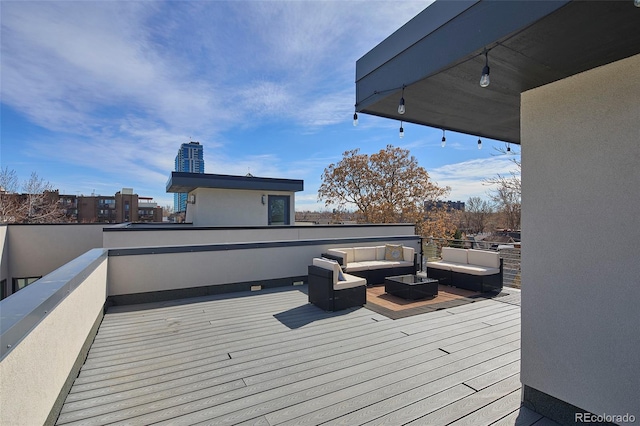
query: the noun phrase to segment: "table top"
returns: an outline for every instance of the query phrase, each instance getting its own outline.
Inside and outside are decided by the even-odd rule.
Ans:
[[[393,281],[398,282],[409,285],[422,284],[427,283],[438,282],[438,280],[431,278],[422,276],[412,275],[403,275],[397,276],[385,277],[385,280]]]

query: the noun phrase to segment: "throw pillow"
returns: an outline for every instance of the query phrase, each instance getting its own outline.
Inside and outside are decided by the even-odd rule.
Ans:
[[[338,281],[346,281],[346,278],[345,278],[341,269],[339,269],[338,276]]]
[[[346,279],[343,274],[342,268],[340,266],[339,262],[333,259],[323,258],[325,257],[321,258],[330,262],[338,265],[338,281],[346,281]]]
[[[390,261],[401,261],[403,260],[403,256],[402,245],[396,245],[386,244],[385,247],[385,260]]]

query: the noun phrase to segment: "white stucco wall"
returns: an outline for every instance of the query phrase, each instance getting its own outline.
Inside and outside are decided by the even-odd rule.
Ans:
[[[189,193],[189,196],[196,195],[196,204],[187,204],[186,222],[192,222],[194,226],[261,226],[268,225],[268,195],[283,195],[290,196],[290,225],[295,224],[295,192],[239,190],[204,188],[199,188]],[[265,204],[262,204],[262,195],[266,195]]]
[[[69,375],[80,351],[106,300],[107,262],[106,256],[101,264],[67,297],[34,328],[0,363],[0,425],[42,425],[47,418],[58,395]]]
[[[195,287],[270,280],[306,276],[308,272],[307,268],[314,257],[318,257],[329,248],[344,247],[354,247],[353,243],[347,245],[333,244],[304,245],[277,247],[195,252],[190,251],[162,254],[143,254],[110,256],[109,260],[108,281],[108,296],[180,289]],[[419,254],[419,240],[401,242],[406,246],[413,247]],[[370,246],[383,245],[385,242],[378,241],[367,243],[357,244],[357,246]]]
[[[323,226],[305,226],[250,228],[206,228],[190,229],[186,227],[182,229],[121,229],[103,232],[103,248],[110,248],[170,246],[246,242],[304,240],[331,238],[345,238],[399,236],[411,236],[415,234],[415,227],[411,224],[398,226],[378,225],[368,225],[346,226],[341,225]]]
[[[640,54],[525,93],[521,97],[523,207],[522,212],[523,249],[522,266],[522,352],[521,379],[524,384],[595,414],[632,414],[640,419],[640,248],[640,85]]]
[[[50,225],[10,225],[8,231],[8,247],[10,251],[9,262],[9,273],[11,277],[24,277],[43,276],[49,273],[91,249],[102,247],[102,229],[110,225],[106,224],[54,224]]]

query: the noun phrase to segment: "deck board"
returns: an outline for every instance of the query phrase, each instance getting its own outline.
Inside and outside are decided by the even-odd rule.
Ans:
[[[462,424],[515,424],[539,421],[540,415],[519,409],[520,310],[517,291],[502,303],[499,297],[393,320],[365,308],[329,313],[308,304],[305,286],[292,289],[274,289],[131,306],[111,307],[104,318],[86,362],[67,397],[57,424],[248,424],[262,425],[291,424],[436,424],[455,422]]]

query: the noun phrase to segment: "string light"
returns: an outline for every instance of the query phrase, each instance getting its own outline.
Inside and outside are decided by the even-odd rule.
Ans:
[[[402,90],[402,94],[398,107],[398,114],[402,115],[405,114],[406,109],[405,108],[404,89],[405,86],[403,84]]]
[[[400,125],[399,132],[399,137],[400,139],[404,138],[404,133],[403,124],[402,120]]]
[[[354,127],[358,125],[358,116],[356,111],[353,116],[353,125]]]
[[[443,128],[443,134],[441,143],[441,147],[445,147],[446,144],[445,131]]]
[[[485,87],[489,86],[490,82],[490,76],[489,78],[490,70],[490,69],[488,65],[488,52],[486,48],[485,48],[484,52],[485,56],[485,65],[483,68],[482,75],[480,81],[480,86],[484,88]]]
[[[478,139],[477,145],[479,150],[482,149],[482,143],[481,139]]]
[[[511,149],[510,144],[507,144],[507,150],[506,148],[507,154],[508,155],[512,154],[511,153]]]

